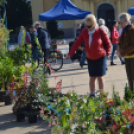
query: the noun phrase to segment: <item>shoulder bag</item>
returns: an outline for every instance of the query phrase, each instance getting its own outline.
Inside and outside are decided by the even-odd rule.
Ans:
[[[101,33],[101,29],[99,27],[99,30],[103,44],[105,50],[107,50],[107,46],[105,42]]]

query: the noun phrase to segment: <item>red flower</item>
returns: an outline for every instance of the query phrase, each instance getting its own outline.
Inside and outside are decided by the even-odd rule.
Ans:
[[[52,68],[49,66],[51,65],[46,62],[45,64],[50,68]]]
[[[122,113],[122,114],[127,115],[131,115],[131,114],[133,110],[132,108],[131,110],[127,110],[123,112]]]
[[[62,80],[61,80],[57,83],[56,87],[56,91],[59,92],[61,89],[62,84]]]

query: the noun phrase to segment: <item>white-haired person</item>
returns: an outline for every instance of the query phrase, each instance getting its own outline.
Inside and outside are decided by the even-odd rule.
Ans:
[[[30,34],[26,31],[24,26],[20,26],[20,31],[18,37],[18,42],[19,46],[24,45],[30,44],[31,40]]]
[[[119,39],[119,42],[118,49],[117,53],[120,58],[125,57],[125,62],[126,70],[128,81],[130,88],[133,93],[133,103],[134,101],[134,25],[132,24],[131,23],[131,16],[127,13],[121,13],[118,18],[118,22],[120,26],[123,30],[121,35]]]
[[[107,34],[110,39],[111,34],[109,29],[108,28],[105,24],[105,20],[100,18],[98,21],[99,27],[103,29]]]
[[[75,52],[82,43],[83,41],[85,45],[85,47],[86,55],[88,63],[88,68],[90,79],[89,85],[90,89],[90,95],[88,96],[94,96],[95,94],[95,89],[96,89],[95,85],[95,81],[98,80],[100,90],[104,90],[104,80],[103,76],[106,75],[106,61],[110,54],[111,47],[111,43],[108,36],[104,30],[99,28],[97,24],[97,22],[95,16],[91,14],[90,14],[86,16],[85,21],[85,27],[82,31],[78,38],[69,52],[68,57],[67,55],[66,59],[69,59]],[[104,44],[106,44],[106,50],[104,45]]]

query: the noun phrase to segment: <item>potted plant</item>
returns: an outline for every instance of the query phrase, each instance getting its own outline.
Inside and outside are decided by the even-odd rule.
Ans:
[[[8,93],[12,99],[15,103],[13,107],[13,112],[16,116],[16,120],[17,122],[21,122],[25,121],[25,112],[27,108],[26,102],[27,96],[27,88],[25,84],[22,85],[22,82],[21,84],[17,82],[12,81],[12,83],[8,84],[7,85]]]
[[[28,108],[28,112],[27,114],[29,119],[29,123],[36,123],[37,121],[37,116],[38,116],[41,109],[41,107],[43,107],[47,105],[44,103],[45,97],[43,94],[38,92],[40,90],[38,90],[40,85],[39,82],[39,78],[36,76],[32,76],[32,78],[29,86],[27,92],[27,101],[26,101]]]
[[[25,54],[26,56],[24,48],[21,48],[17,47],[12,51],[8,51],[6,52],[6,56],[12,59],[13,61],[14,66],[18,66],[25,65],[26,62],[25,57],[26,57]]]
[[[9,100],[10,98],[7,91],[7,86],[6,88],[7,83],[10,83],[13,79],[13,60],[7,57],[1,58],[0,56],[0,78],[1,90],[0,95],[1,93],[0,97],[1,95],[1,101],[5,101],[5,96],[7,101],[8,98]]]
[[[21,122],[25,121],[25,112],[27,105],[25,104],[26,98],[26,97],[24,94],[20,95],[19,99],[18,100],[18,102],[17,100],[14,106],[14,109],[16,109],[16,113],[15,111],[16,116],[16,120],[17,122]]]

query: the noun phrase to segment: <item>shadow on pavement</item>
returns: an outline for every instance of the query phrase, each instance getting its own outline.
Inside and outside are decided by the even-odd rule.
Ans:
[[[62,70],[56,71],[59,72],[63,72],[76,71],[83,70],[87,70],[87,68],[80,68],[76,69],[77,68],[73,69]],[[83,66],[86,67],[88,66]]]
[[[51,134],[51,132],[46,131],[42,131],[40,132],[34,132],[24,133],[27,134]]]
[[[86,74],[88,72],[83,72],[77,73],[79,72],[75,73],[71,73],[62,75],[58,75],[58,77],[67,76],[77,75]],[[51,76],[51,78],[55,77],[56,76]]]
[[[15,131],[17,127],[18,129],[16,130],[20,129],[20,131],[22,131],[21,128],[26,129],[28,129],[28,132],[24,134],[51,134],[51,129],[46,129],[44,128],[48,126],[48,123],[42,120],[43,119],[38,119],[37,123],[31,124],[28,123],[28,119],[26,118],[25,122],[16,122],[16,116],[13,114],[2,114],[4,115],[0,115],[0,131],[4,131],[4,133],[7,129],[9,132],[11,128],[11,132],[13,128]],[[29,129],[31,126],[32,130],[32,131],[29,132]]]
[[[71,88],[69,89],[73,88],[74,90],[74,88],[87,85],[88,84],[84,84],[74,85],[73,84],[69,86],[62,86],[62,90],[66,89],[67,88]]]

